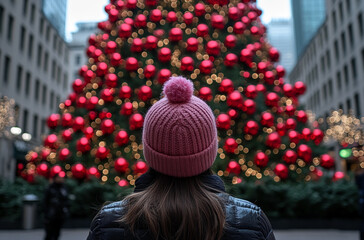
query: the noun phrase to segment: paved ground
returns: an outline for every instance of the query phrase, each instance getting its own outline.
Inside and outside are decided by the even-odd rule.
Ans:
[[[355,231],[328,230],[278,230],[274,232],[277,240],[341,240],[359,240],[359,233]],[[0,240],[40,240],[44,238],[44,232],[40,228],[35,230],[0,230]],[[86,239],[88,231],[88,229],[62,229],[62,235],[60,240],[77,240]]]

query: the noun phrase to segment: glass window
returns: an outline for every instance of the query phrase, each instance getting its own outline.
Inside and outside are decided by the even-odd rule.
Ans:
[[[344,77],[345,85],[346,89],[349,83],[349,77],[348,68],[346,64],[344,67]]]
[[[7,37],[8,41],[11,41],[13,37],[14,20],[13,16],[9,15],[8,18],[8,22]]]
[[[31,9],[31,13],[30,22],[33,23],[34,23],[35,15],[35,6],[36,5],[32,4]]]
[[[351,5],[350,1],[352,0],[346,0],[346,2],[347,14],[350,15],[351,9]]]
[[[37,79],[36,81],[34,93],[34,97],[37,102],[38,102],[39,98],[39,91],[40,85],[40,81]]]
[[[327,49],[326,54],[326,60],[328,68],[329,70],[331,67],[331,61],[330,56],[331,58],[330,53]]]
[[[52,60],[51,75],[53,82],[55,80],[56,74],[56,64],[55,60]]]
[[[336,32],[337,26],[336,12],[335,9],[332,13],[332,17],[333,19],[332,23],[333,23],[332,27],[335,32]]]
[[[5,56],[4,67],[3,76],[3,80],[6,85],[9,81],[10,79],[10,72],[11,64],[11,60],[10,56]]]
[[[340,21],[343,21],[344,17],[343,14],[344,16],[343,9],[343,5],[341,1],[339,4],[339,11],[340,17]]]
[[[33,36],[31,33],[29,37],[28,48],[28,58],[32,58],[33,52],[33,39],[34,41]]]
[[[43,55],[42,50],[42,45],[40,44],[38,44],[37,57],[37,66],[40,67],[41,67],[41,63],[42,53]]]
[[[4,10],[3,6],[0,6],[0,36],[2,33],[4,21]]]
[[[341,34],[341,40],[343,52],[344,56],[346,53],[346,43],[345,34],[343,31]]]
[[[38,116],[35,114],[34,113],[33,120],[33,130],[32,134],[34,138],[37,138],[38,136]]]
[[[23,5],[23,14],[24,16],[27,15],[28,4],[28,0],[24,0]]]
[[[39,26],[39,30],[41,36],[43,33],[44,24],[44,20],[43,17],[40,17]]]
[[[16,88],[16,89],[19,93],[21,90],[22,81],[23,69],[21,65],[18,65],[17,70]]]
[[[335,40],[334,45],[335,56],[336,60],[339,60],[339,56],[340,58],[339,53],[339,49],[338,42],[339,41]]]
[[[42,91],[42,104],[45,105],[47,98],[47,87],[44,83]]]
[[[19,44],[19,48],[22,52],[24,50],[24,46],[26,41],[25,37],[26,35],[26,30],[24,26],[22,26],[20,30],[20,35]]]
[[[331,78],[328,82],[329,97],[332,98],[333,94],[333,84]]]
[[[79,65],[81,62],[81,58],[80,54],[77,54],[75,60],[76,65]]]
[[[51,30],[49,25],[47,25],[46,34],[46,40],[49,41],[50,35],[50,30]]]
[[[354,58],[352,58],[351,60],[352,76],[355,84],[357,81],[357,72],[356,59]]]
[[[342,89],[342,85],[341,74],[340,72],[337,72],[336,76],[337,84],[337,89],[340,90]]]
[[[346,103],[347,111],[345,111],[349,114],[352,110],[352,107],[350,98],[349,97],[346,101]]]
[[[360,106],[360,97],[358,93],[357,92],[354,96],[355,105],[356,115],[357,117],[361,117],[361,113],[360,108],[361,104]]]
[[[359,13],[361,14],[359,14],[357,19],[358,23],[359,32],[361,37],[363,37],[364,33],[363,19],[362,12]]]
[[[48,52],[45,52],[44,61],[44,66],[43,67],[45,72],[49,71],[48,70],[48,64],[49,58],[48,60],[49,57]]]
[[[349,24],[348,28],[349,38],[350,45],[353,50],[354,47],[354,43],[355,45],[354,40],[353,29],[352,24]]]
[[[54,93],[52,90],[50,94],[49,108],[52,109],[54,105]]]
[[[26,73],[25,88],[25,94],[28,98],[30,92],[31,84],[31,76],[30,72],[28,72]]]
[[[67,89],[68,81],[68,77],[67,73],[64,73],[63,88],[65,91]]]
[[[25,109],[23,111],[23,124],[22,128],[23,132],[28,132],[28,111],[29,110]]]

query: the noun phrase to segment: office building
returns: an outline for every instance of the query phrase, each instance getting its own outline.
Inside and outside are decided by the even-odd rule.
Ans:
[[[42,0],[43,4],[42,9],[44,14],[53,26],[58,32],[63,39],[66,39],[66,34],[65,30],[66,20],[67,0]],[[24,0],[24,3],[28,1],[30,0]]]

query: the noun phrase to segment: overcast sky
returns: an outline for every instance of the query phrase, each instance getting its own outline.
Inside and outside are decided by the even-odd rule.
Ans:
[[[109,3],[109,0],[68,0],[67,12],[66,29],[66,34],[69,39],[70,33],[77,30],[75,23],[79,22],[92,21],[99,21],[106,20],[107,16],[104,10],[104,6]],[[290,5],[290,0],[257,0],[258,7],[263,10],[262,21],[267,24],[272,18],[291,18]]]

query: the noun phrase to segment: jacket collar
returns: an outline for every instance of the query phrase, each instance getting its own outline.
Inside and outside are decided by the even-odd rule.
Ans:
[[[203,183],[210,187],[211,188],[216,190],[216,193],[224,192],[225,194],[225,187],[223,182],[220,177],[216,176],[218,175],[203,174],[201,179]],[[154,181],[155,177],[155,176],[154,172],[148,171],[137,179],[135,183],[135,187],[134,192],[140,192],[144,190],[150,186]]]

